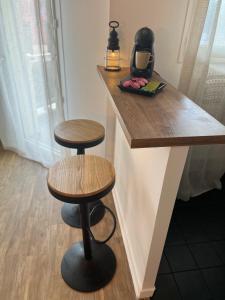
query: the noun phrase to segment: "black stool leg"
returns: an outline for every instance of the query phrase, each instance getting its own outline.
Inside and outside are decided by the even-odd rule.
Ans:
[[[79,205],[75,204],[73,204],[65,203],[62,208],[61,213],[62,218],[66,224],[76,228],[81,228],[80,211]],[[91,217],[90,222],[90,226],[91,226],[95,225],[101,221],[105,214],[105,209],[103,205],[102,204],[101,199],[89,204],[89,213],[91,212],[94,207],[98,205],[98,209],[95,210]],[[77,155],[81,155],[85,154],[85,149],[83,148],[78,148],[77,151]]]
[[[81,155],[85,154],[85,149],[83,148],[78,148],[77,151],[77,155]]]
[[[83,242],[79,242],[73,245],[65,254],[62,261],[61,266],[61,273],[64,280],[70,287],[76,290],[83,292],[90,292],[95,291],[104,287],[112,278],[115,272],[116,268],[116,259],[114,254],[110,247],[105,244],[100,244],[90,239],[89,228],[89,213],[87,204],[83,203],[80,208],[82,228],[83,234]]]
[[[89,260],[90,260],[92,256],[91,251],[91,245],[89,227],[90,229],[89,212],[87,204],[80,204],[80,209],[81,221],[83,237],[84,253],[86,259]]]

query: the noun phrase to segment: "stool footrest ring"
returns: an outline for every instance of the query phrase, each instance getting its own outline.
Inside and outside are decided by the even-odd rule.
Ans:
[[[114,234],[116,229],[116,217],[112,210],[108,207],[101,203],[97,205],[91,210],[90,214],[90,218],[92,214],[100,207],[102,208],[103,207],[111,214],[113,221],[113,228],[111,232],[108,237],[104,240],[100,241],[102,240],[97,240],[94,236],[90,228],[89,231],[91,237],[96,243],[100,244],[104,244],[110,240]]]

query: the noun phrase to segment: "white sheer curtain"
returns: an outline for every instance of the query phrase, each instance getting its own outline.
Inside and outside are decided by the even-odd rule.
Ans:
[[[225,125],[225,0],[198,0],[189,41],[186,55],[183,66],[179,88],[204,109]],[[220,178],[225,172],[225,145],[215,145],[213,146],[200,146],[192,147],[189,154],[180,186],[178,197],[185,200],[214,188],[221,188]]]
[[[54,14],[54,8],[51,0],[0,0],[0,137],[4,148],[10,149],[30,159],[40,162],[45,165],[51,165],[60,155],[60,149],[53,140],[53,134],[54,126],[64,119],[63,112],[62,96],[60,82],[58,58],[57,46],[56,25]]]

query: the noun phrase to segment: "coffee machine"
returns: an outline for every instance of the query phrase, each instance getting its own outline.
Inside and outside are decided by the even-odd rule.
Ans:
[[[137,31],[136,35],[135,36],[135,44],[132,52],[130,68],[130,72],[132,77],[139,77],[150,78],[152,75],[154,67],[154,34],[152,30],[147,27],[144,27]]]

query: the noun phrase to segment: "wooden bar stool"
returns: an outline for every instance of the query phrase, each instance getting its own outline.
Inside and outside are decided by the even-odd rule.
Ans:
[[[57,143],[65,147],[70,148],[77,149],[77,155],[85,154],[85,149],[88,148],[93,147],[99,144],[104,140],[105,134],[105,130],[103,126],[97,122],[90,120],[82,119],[73,120],[65,121],[59,124],[55,129],[54,136]],[[63,219],[65,223],[73,227],[81,228],[81,225],[79,207],[78,205],[65,203],[62,208],[61,213]],[[96,224],[104,217],[105,211],[104,206],[99,204],[102,204],[101,200],[97,200],[97,201],[89,204],[89,211],[91,212],[94,207],[98,207],[91,216],[90,223],[91,226]]]
[[[114,226],[112,231],[108,238],[104,241],[99,241],[95,239],[91,231],[89,223],[90,214],[88,208],[88,203],[91,203],[107,195],[112,189],[115,183],[115,172],[113,167],[109,161],[98,156],[86,155],[80,155],[67,158],[55,164],[49,171],[47,180],[49,192],[56,198],[67,203],[74,203],[80,206],[81,223],[83,236],[83,241],[74,244],[64,255],[61,265],[61,273],[64,280],[70,287],[76,290],[84,292],[89,292],[97,290],[105,286],[112,278],[116,269],[116,259],[114,254],[110,247],[105,244],[112,236],[116,227],[116,223],[115,216],[109,208],[105,207],[112,214],[114,222]]]

